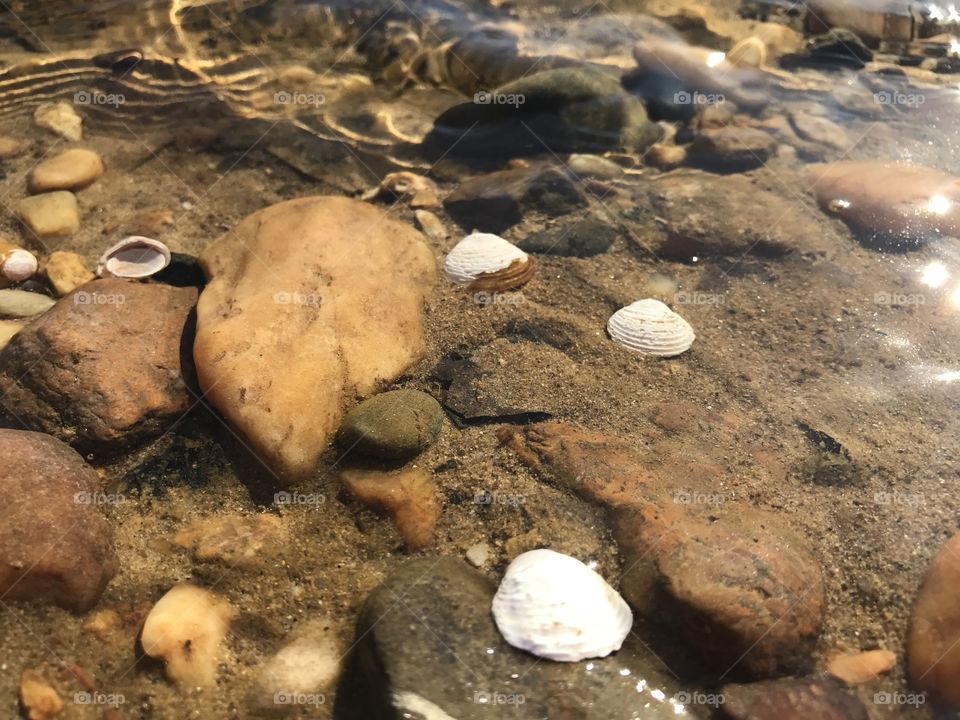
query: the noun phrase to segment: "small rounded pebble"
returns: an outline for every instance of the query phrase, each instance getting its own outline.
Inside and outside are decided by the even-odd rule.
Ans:
[[[20,699],[28,720],[45,720],[59,714],[63,707],[63,702],[56,691],[43,676],[39,671],[27,669],[23,671],[20,678]]]
[[[888,650],[880,649],[859,653],[836,655],[829,660],[827,664],[828,673],[850,685],[855,685],[870,682],[880,675],[890,671],[896,665],[896,656]]]
[[[66,151],[37,165],[30,173],[28,179],[28,190],[34,194],[60,190],[76,191],[88,187],[102,175],[104,170],[103,162],[98,154],[91,150],[77,148]]]
[[[16,318],[30,317],[45,312],[55,305],[55,301],[45,295],[18,289],[2,289],[0,293],[0,316]]]
[[[402,389],[382,393],[362,402],[347,413],[338,436],[339,443],[345,449],[385,459],[404,459],[417,455],[435,442],[442,426],[443,412],[438,402],[431,396],[416,390]]]
[[[28,143],[6,136],[0,136],[0,159],[9,159],[22,154],[28,146]]]
[[[23,199],[18,206],[17,214],[28,230],[42,240],[48,238],[73,236],[80,229],[79,209],[75,195],[67,191],[56,191],[37,195]]]
[[[468,562],[475,567],[480,568],[484,566],[489,562],[491,554],[491,547],[486,543],[477,543],[469,548],[466,552],[466,558]]]

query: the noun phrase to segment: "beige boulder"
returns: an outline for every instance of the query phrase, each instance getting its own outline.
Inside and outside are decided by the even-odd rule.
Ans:
[[[309,197],[280,203],[253,214],[202,252],[199,260],[209,281],[197,306],[198,325],[194,353],[200,385],[207,399],[245,436],[252,449],[273,470],[282,484],[309,476],[339,426],[345,404],[396,378],[421,354],[425,342],[420,310],[437,274],[435,260],[419,232],[367,203],[345,198]]]

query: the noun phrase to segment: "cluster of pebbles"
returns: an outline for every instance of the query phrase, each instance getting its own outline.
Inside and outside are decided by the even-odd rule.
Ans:
[[[549,336],[537,358],[557,377],[577,378],[576,353],[612,358],[624,376],[668,377],[697,370],[705,337],[718,342],[719,331],[688,320],[658,282],[605,297],[606,313],[579,319],[576,296],[559,279],[568,261],[587,276],[631,230],[583,212],[606,202],[631,223],[640,207],[652,218],[648,237],[666,263],[694,264],[706,257],[743,257],[759,246],[765,258],[823,259],[827,252],[809,229],[836,218],[856,251],[892,244],[905,253],[956,233],[960,179],[926,165],[839,159],[843,128],[809,113],[757,118],[782,70],[770,66],[776,45],[750,35],[723,52],[665,41],[638,45],[630,81],[647,88],[666,60],[684,92],[728,97],[733,104],[654,124],[637,100],[620,98],[631,119],[613,133],[627,147],[606,157],[586,152],[567,154],[564,164],[526,160],[460,182],[446,194],[435,181],[407,171],[390,173],[359,199],[314,194],[268,205],[233,224],[192,258],[142,234],[110,239],[93,268],[82,255],[50,248],[81,230],[79,193],[110,174],[98,153],[76,146],[35,164],[16,212],[24,241],[0,243],[1,385],[7,429],[0,430],[4,498],[0,505],[0,592],[6,600],[69,610],[115,662],[194,698],[242,678],[250,714],[313,711],[336,692],[340,703],[370,703],[369,717],[477,717],[492,704],[512,705],[519,717],[710,717],[715,711],[735,720],[867,719],[863,697],[886,674],[902,665],[910,691],[944,711],[960,711],[960,533],[935,555],[915,598],[903,658],[883,647],[847,649],[822,644],[831,613],[823,549],[785,516],[746,492],[722,506],[682,501],[694,477],[698,487],[720,486],[727,471],[691,445],[702,409],[672,403],[653,422],[689,445],[651,455],[637,438],[599,431],[573,411],[541,410],[514,392],[505,405],[492,385],[523,368],[498,341],[467,350],[430,345],[436,297],[490,320],[524,306],[530,288],[558,299],[532,330],[510,320],[511,335]],[[267,575],[280,548],[311,545],[318,537],[289,535],[293,505],[318,505],[317,469],[336,472],[336,500],[357,526],[383,528],[366,510],[389,516],[398,556],[412,554],[343,604],[357,623],[343,637],[317,612],[286,634],[236,592],[230,597],[207,571],[152,584],[138,604],[110,592],[121,578],[136,574],[115,546],[109,500],[125,462],[140,463],[200,403],[234,440],[273,494],[274,512],[217,512],[182,527],[163,546],[187,551],[198,569],[211,562]],[[487,536],[455,558],[444,535],[443,516],[465,500],[444,489],[450,472],[469,472],[455,457],[466,430],[491,425],[501,458],[518,475],[529,472],[543,496],[610,533],[605,565],[532,531],[516,538]],[[789,211],[775,193],[744,178],[767,161],[795,162],[805,151],[818,217],[781,231],[760,218],[731,217],[734,200]],[[71,716],[62,689],[112,698],[108,688],[76,664],[55,679],[38,667],[19,667],[21,709],[30,720]],[[609,83],[586,69],[540,72],[496,90],[557,98],[557,86],[576,85],[575,119],[592,122],[579,103]],[[69,104],[38,107],[35,124],[73,144],[83,141],[82,121]],[[237,662],[260,622],[283,641],[257,651],[255,671]],[[831,435],[806,427],[835,468],[850,456]],[[138,712],[106,698],[103,718],[118,720]],[[645,649],[649,641],[683,674],[671,677]],[[715,413],[711,424],[736,428],[741,418]],[[537,234],[524,230],[531,215],[549,219]],[[198,274],[170,274],[174,258]],[[5,154],[16,157],[17,141],[0,139]],[[750,449],[757,461],[776,464],[762,448]],[[640,171],[631,154],[642,151],[650,164]],[[298,603],[312,591],[290,583]],[[500,360],[479,366],[485,349]],[[474,504],[500,502],[492,493]]]

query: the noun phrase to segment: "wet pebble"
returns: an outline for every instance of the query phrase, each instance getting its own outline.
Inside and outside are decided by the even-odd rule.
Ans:
[[[99,476],[75,451],[50,435],[20,430],[0,429],[0,454],[4,459],[0,469],[0,485],[5,489],[0,505],[0,592],[6,599],[58,605],[77,612],[84,612],[94,606],[117,569],[117,560],[113,550],[112,531],[102,513],[103,504],[111,498],[101,493]]]
[[[907,669],[912,685],[918,689],[931,693],[954,711],[960,711],[960,604],[957,599],[957,589],[960,585],[960,533],[957,533],[942,547],[929,566],[913,607],[907,645]]]
[[[346,450],[383,459],[394,460],[407,459],[422,452],[436,442],[443,424],[443,412],[441,406],[432,396],[417,390],[401,389],[378,394],[360,403],[347,413],[338,434],[338,444]]]
[[[739,172],[759,167],[772,157],[777,148],[777,142],[767,133],[753,128],[732,126],[708,129],[698,133],[688,151],[688,163],[706,169],[722,171]]]
[[[7,136],[0,136],[0,159],[10,159],[21,155],[29,146],[28,142]]]
[[[176,533],[172,541],[177,545],[191,550],[195,559],[199,561],[219,561],[230,567],[250,567],[256,565],[265,547],[276,546],[280,527],[280,519],[274,515],[262,514],[249,516],[232,513],[202,518],[194,521]]]
[[[54,191],[22,199],[17,208],[17,215],[29,232],[41,240],[66,237],[76,234],[80,228],[80,214],[76,196],[69,191]]]
[[[98,154],[92,150],[76,148],[66,151],[37,165],[28,176],[28,188],[31,193],[36,194],[59,190],[77,191],[88,187],[102,175],[104,170],[103,162]]]
[[[416,210],[414,214],[418,228],[430,238],[436,240],[442,240],[447,238],[449,234],[444,226],[442,221],[432,212],[425,210]]]
[[[375,470],[348,469],[341,472],[341,481],[349,493],[360,502],[371,507],[385,510],[390,514],[397,529],[407,546],[413,550],[421,549],[433,543],[435,525],[440,515],[440,504],[437,497],[436,485],[429,471],[414,467],[391,472],[383,472]]]
[[[50,283],[58,297],[62,297],[95,278],[94,274],[87,266],[83,257],[75,253],[63,251],[54,251],[42,263],[42,273]]]
[[[888,650],[879,649],[859,653],[839,654],[831,657],[826,666],[827,672],[834,677],[850,685],[856,685],[870,682],[880,675],[890,671],[896,664],[896,656]]]
[[[0,316],[11,318],[23,318],[35,316],[50,310],[55,304],[54,300],[45,295],[21,289],[0,289]]]
[[[78,141],[82,139],[82,119],[69,103],[61,101],[54,103],[45,103],[38,106],[34,113],[34,120],[39,127],[46,129],[70,141]]]
[[[651,146],[644,157],[644,162],[653,167],[663,170],[669,170],[680,166],[686,161],[687,153],[687,148],[683,146],[658,143]]]
[[[47,720],[59,714],[63,708],[63,703],[57,692],[40,671],[28,669],[21,673],[19,684],[19,690],[20,702],[26,712],[26,720]]]
[[[188,687],[208,687],[216,684],[218,666],[224,655],[223,643],[230,623],[237,613],[227,602],[210,591],[188,584],[176,585],[157,601],[146,618],[140,636],[140,643],[146,655],[164,661],[166,675],[174,683]]]
[[[473,545],[466,551],[465,556],[468,562],[475,567],[481,568],[487,565],[490,561],[492,553],[491,547],[486,543],[482,542]]]
[[[315,705],[326,704],[326,693],[330,691],[341,671],[341,659],[345,654],[339,646],[328,623],[322,619],[309,621],[296,629],[286,644],[267,660],[259,670],[250,698],[251,703],[255,708],[265,711],[274,711],[293,704],[301,697],[309,696]]]
[[[575,175],[579,177],[590,177],[607,180],[613,180],[621,178],[624,174],[623,168],[614,162],[598,155],[582,154],[571,154],[567,160],[567,168]]]

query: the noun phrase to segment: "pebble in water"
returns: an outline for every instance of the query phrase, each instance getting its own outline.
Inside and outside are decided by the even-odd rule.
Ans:
[[[63,702],[56,691],[38,670],[26,669],[21,673],[19,691],[21,704],[27,712],[27,720],[46,720],[60,713],[63,708]]]
[[[440,515],[440,506],[437,496],[435,483],[429,471],[413,467],[394,472],[355,469],[345,470],[341,473],[341,480],[348,492],[359,501],[372,507],[385,509],[391,516],[398,531],[409,548],[414,550],[424,548],[433,542],[435,526]]]
[[[80,230],[80,215],[76,196],[68,191],[55,191],[24,198],[18,205],[17,214],[30,233],[42,240],[72,236]]]
[[[57,296],[61,297],[88,282],[95,279],[94,273],[88,269],[82,256],[75,253],[63,251],[55,251],[44,260],[42,270],[43,274],[51,284]]]
[[[44,103],[37,107],[34,113],[34,120],[39,127],[46,129],[70,141],[78,141],[82,139],[82,119],[68,102]]]
[[[22,318],[31,317],[42,313],[52,308],[55,304],[54,300],[42,294],[16,289],[0,289],[0,316],[12,318]]]
[[[338,444],[345,450],[384,459],[399,460],[415,456],[436,442],[443,424],[443,411],[439,404],[432,396],[416,390],[401,389],[378,394],[360,403],[347,413],[338,434]]]
[[[217,667],[223,656],[223,641],[236,611],[225,601],[207,590],[194,586],[185,584],[173,587],[155,604],[145,620],[139,641],[145,653],[164,662],[167,677],[176,684],[191,687],[216,685]]]
[[[59,190],[79,191],[89,186],[103,174],[104,168],[100,155],[91,150],[76,148],[66,151],[37,165],[28,175],[28,188],[31,193],[36,194]]]

